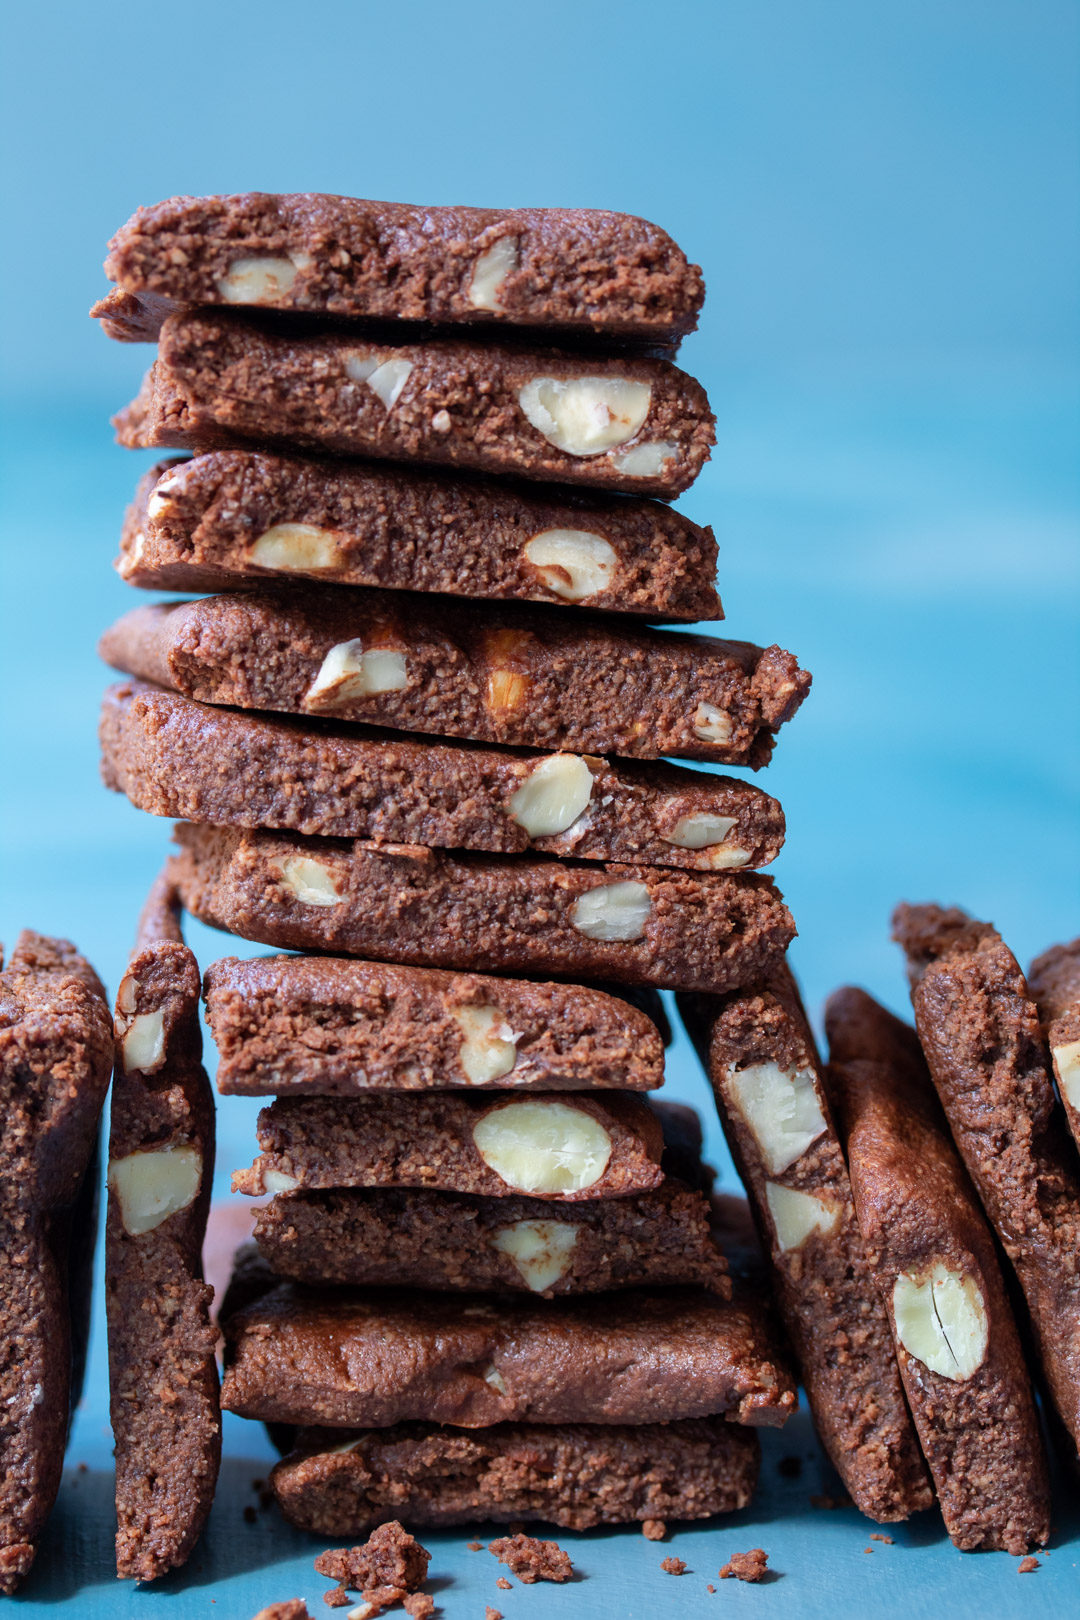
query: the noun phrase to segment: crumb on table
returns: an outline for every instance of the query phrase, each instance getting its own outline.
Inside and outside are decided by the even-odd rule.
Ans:
[[[342,1584],[323,1593],[323,1600],[326,1605],[332,1608],[340,1607],[351,1604],[352,1601],[347,1590]]]
[[[890,1535],[882,1533],[870,1533],[870,1540],[878,1542],[889,1545],[894,1545],[894,1538]]]
[[[305,1603],[302,1599],[293,1599],[273,1603],[263,1609],[255,1616],[253,1620],[312,1620]]]
[[[510,1536],[498,1538],[489,1544],[489,1550],[525,1584],[530,1584],[538,1580],[561,1582],[570,1579],[574,1571],[569,1556],[553,1541],[544,1541],[518,1532]]]
[[[430,1594],[422,1592],[414,1592],[405,1597],[403,1607],[412,1620],[429,1620],[434,1613],[435,1607],[434,1599]]]
[[[315,1570],[349,1588],[363,1591],[367,1602],[372,1603],[371,1590],[398,1588],[407,1593],[417,1590],[426,1580],[430,1554],[395,1519],[377,1527],[363,1546],[324,1552],[314,1560]]]
[[[1028,1555],[1021,1560],[1017,1567],[1017,1572],[1021,1574],[1030,1573],[1040,1567],[1040,1560],[1034,1556]]]
[[[642,1521],[642,1532],[646,1539],[653,1541],[661,1541],[666,1537],[667,1527],[665,1521],[651,1518]]]
[[[767,1554],[762,1548],[754,1548],[745,1553],[733,1555],[727,1564],[719,1570],[720,1579],[735,1578],[747,1582],[760,1582],[767,1572]]]
[[[680,1576],[686,1572],[687,1566],[684,1560],[675,1556],[670,1556],[662,1560],[660,1567],[663,1571],[671,1575]]]
[[[507,1591],[512,1590],[512,1583],[503,1576],[498,1576],[495,1582],[497,1588]]]
[[[502,1612],[489,1605],[485,1606],[485,1620],[503,1620]]]

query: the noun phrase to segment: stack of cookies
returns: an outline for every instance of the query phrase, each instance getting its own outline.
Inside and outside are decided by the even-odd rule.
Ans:
[[[294,1523],[344,1535],[395,1515],[421,1524],[536,1517],[567,1525],[709,1515],[745,1504],[756,1472],[755,1424],[783,1422],[795,1393],[752,1292],[733,1290],[715,1240],[694,1122],[645,1100],[663,1079],[657,988],[712,998],[783,978],[792,919],[767,876],[785,831],[779,805],[750,783],[661,761],[661,757],[759,768],[810,685],[790,652],[652,626],[720,618],[713,535],[662,504],[687,489],[708,456],[714,425],[703,390],[669,358],[701,308],[701,272],[652,224],[588,211],[420,209],[325,196],[175,199],[138,213],[114,240],[106,267],[117,288],[94,311],[114,338],[158,340],[157,357],[139,397],[116,421],[123,444],[188,451],[148,473],[125,522],[119,572],[137,587],[213,594],[135,609],[104,636],[102,655],[127,678],[107,694],[101,727],[106,781],[150,813],[182,817],[166,880],[178,903],[203,921],[295,955],[214,963],[204,981],[222,1092],[275,1097],[259,1119],[259,1158],[235,1179],[244,1194],[271,1194],[224,1302],[225,1407],[284,1429],[291,1452],[273,1475],[278,1499]]]

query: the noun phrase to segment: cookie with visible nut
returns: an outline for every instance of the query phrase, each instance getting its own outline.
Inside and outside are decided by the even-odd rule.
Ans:
[[[654,760],[666,755],[756,768],[768,762],[778,729],[796,713],[810,687],[810,677],[787,651],[677,632],[642,628],[625,621],[509,604],[473,604],[465,614],[454,600],[304,585],[145,606],[128,613],[104,634],[98,650],[116,669],[205,703],[375,725],[486,743]],[[673,823],[659,831],[679,848],[708,847],[716,836],[697,824],[681,830]]]
[[[901,1520],[932,1505],[933,1495],[902,1389],[886,1308],[876,1297],[866,1249],[857,1220],[843,1152],[832,1121],[815,1044],[793,976],[783,965],[767,980],[723,997],[681,996],[678,1004],[711,1083],[724,1131],[750,1200],[770,1269],[777,1307],[798,1363],[819,1437],[857,1507],[880,1523]]]
[[[784,818],[778,802],[748,783],[659,762],[621,762],[567,753],[540,755],[361,731],[351,725],[309,719],[297,720],[212,707],[144,683],[132,682],[110,688],[104,698],[99,731],[105,783],[150,813],[218,825],[275,828],[309,834],[502,853],[533,851],[593,860],[629,860],[690,870],[750,870],[770,862],[783,846]]]
[[[829,1084],[845,1140],[855,1204],[875,1282],[889,1314],[908,1400],[951,1539],[961,1550],[1003,1549],[1017,1555],[1045,1542],[1049,1533],[1049,1486],[1047,1468],[1027,1369],[990,1231],[936,1101],[915,1033],[860,990],[849,988],[834,993],[825,1012],[830,1051]]]
[[[1051,1059],[1060,1097],[1074,1138],[1080,1147],[1080,937],[1069,943],[1051,947],[1032,962],[1027,975],[1028,986],[1036,1005]]]
[[[715,583],[717,548],[712,533],[662,503],[626,497],[617,500],[580,490],[544,491],[541,487],[448,476],[417,468],[318,460],[256,451],[214,451],[186,461],[164,461],[144,476],[125,518],[117,567],[125,581],[146,589],[202,593],[298,579],[492,600],[518,599],[688,622],[723,618]]]
[[[220,1458],[221,1430],[214,1332],[210,1317],[211,1290],[202,1279],[202,1254],[214,1160],[214,1103],[209,1081],[201,1065],[198,967],[182,936],[166,885],[159,883],[150,899],[116,1002],[117,1065],[112,1088],[105,1277],[112,1424],[116,1446],[117,1575],[144,1581],[156,1579],[186,1562],[198,1538],[213,1500]]]
[[[185,908],[204,922],[281,949],[324,950],[420,966],[595,978],[676,988],[724,990],[760,977],[780,959],[795,931],[790,915],[770,880],[757,874],[693,873],[637,865],[576,863],[535,856],[455,855],[418,847],[316,839],[180,823],[174,835],[181,849],[168,866]]]

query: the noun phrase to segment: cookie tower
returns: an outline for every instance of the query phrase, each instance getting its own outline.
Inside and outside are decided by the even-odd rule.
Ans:
[[[810,685],[790,652],[652,627],[720,618],[713,536],[664,504],[688,488],[709,454],[714,423],[702,388],[669,359],[704,298],[700,273],[663,232],[641,220],[601,212],[408,208],[335,198],[251,196],[173,200],[138,213],[114,240],[106,267],[117,288],[95,310],[111,337],[158,342],[141,395],[116,420],[122,444],[187,451],[146,475],[124,527],[120,573],[139,588],[211,594],[135,609],[104,635],[102,655],[126,677],[107,694],[101,727],[106,781],[148,812],[182,818],[165,882],[174,900],[203,921],[291,954],[214,963],[204,977],[207,1012],[221,1057],[218,1090],[275,1098],[259,1119],[259,1157],[234,1180],[244,1194],[271,1193],[220,1312],[227,1343],[224,1406],[288,1430],[291,1449],[272,1479],[292,1522],[340,1536],[394,1516],[419,1524],[536,1517],[566,1525],[712,1515],[747,1502],[757,1467],[753,1425],[784,1421],[795,1392],[751,1289],[733,1290],[714,1236],[694,1120],[646,1100],[664,1074],[656,989],[715,999],[783,980],[792,919],[765,875],[784,838],[781,808],[756,785],[667,763],[667,757],[759,768]]]

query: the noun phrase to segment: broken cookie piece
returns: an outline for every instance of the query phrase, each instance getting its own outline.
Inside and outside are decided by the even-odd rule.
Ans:
[[[524,1534],[518,1533],[491,1541],[488,1550],[524,1584],[532,1584],[538,1581],[564,1582],[572,1578],[573,1566],[568,1554],[553,1541],[539,1540]]]
[[[319,1555],[314,1562],[315,1571],[355,1591],[383,1587],[399,1588],[406,1594],[417,1590],[426,1580],[431,1554],[394,1519],[376,1526],[365,1545],[339,1551],[332,1550]]]
[[[763,1580],[768,1571],[766,1552],[758,1547],[743,1554],[735,1554],[719,1571],[720,1579],[735,1578],[744,1582],[757,1583]]]

